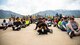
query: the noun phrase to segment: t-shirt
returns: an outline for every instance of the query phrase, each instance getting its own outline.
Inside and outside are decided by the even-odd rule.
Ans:
[[[8,23],[4,22],[3,21],[2,26],[7,26],[7,24]]]
[[[71,24],[74,30],[78,29],[78,27],[76,23],[77,22],[75,22],[71,23]]]
[[[66,28],[66,24],[69,22],[64,21],[63,20],[61,24],[65,26]]]
[[[74,30],[77,30],[78,28],[77,24],[75,23],[77,22],[73,22],[71,23],[69,21],[67,25],[71,24],[71,25]]]
[[[58,23],[58,20],[54,20],[54,23]]]
[[[13,25],[12,21],[10,21],[9,20],[8,25]]]
[[[62,25],[62,21],[60,21],[59,20],[58,25]]]
[[[21,25],[21,24],[20,20],[19,22],[14,22],[13,24],[17,27]]]

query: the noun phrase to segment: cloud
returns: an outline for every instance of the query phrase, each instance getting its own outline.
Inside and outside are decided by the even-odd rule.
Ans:
[[[68,10],[80,10],[80,0],[69,0],[67,4],[64,8]]]
[[[17,13],[26,15],[29,14],[33,14],[40,11],[49,10],[56,10],[61,9],[72,10],[76,10],[76,9],[80,10],[80,6],[78,5],[80,5],[80,1],[78,0],[8,0],[7,3],[8,4],[2,5],[1,4],[0,9],[9,10]]]

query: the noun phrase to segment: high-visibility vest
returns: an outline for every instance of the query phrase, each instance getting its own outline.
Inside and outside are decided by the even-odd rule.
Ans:
[[[28,20],[26,20],[26,24],[29,24],[31,22]]]

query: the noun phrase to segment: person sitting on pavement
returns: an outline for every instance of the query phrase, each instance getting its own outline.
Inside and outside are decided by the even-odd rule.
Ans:
[[[8,27],[12,27],[13,25],[13,21],[12,23],[11,18],[9,18],[8,25]]]
[[[67,30],[66,25],[68,22],[67,17],[63,17],[63,20],[61,26],[62,24],[62,31],[66,31]]]
[[[46,18],[45,24],[46,23],[49,28],[52,24],[52,21],[51,20],[47,20]]]
[[[62,28],[62,24],[63,18],[59,20],[61,21],[58,22],[58,28],[62,30],[64,30]]]
[[[71,17],[70,20],[66,26],[67,26],[67,32],[69,35],[71,39],[74,35],[75,36],[80,35],[80,28],[78,24],[74,19],[75,18]]]
[[[19,19],[19,16],[18,18],[17,16],[16,21],[13,22],[13,27],[11,28],[15,31],[19,31],[21,28],[21,23]]]
[[[38,24],[42,23],[42,18],[38,18],[38,23],[37,21],[35,31],[38,27]]]
[[[54,25],[52,26],[56,27],[58,23],[58,19],[59,18],[55,17],[53,23]]]
[[[4,18],[1,28],[0,26],[0,28],[4,29],[5,31],[8,27],[8,24]]]
[[[39,28],[38,31],[39,35],[42,34],[47,34],[48,32],[52,33],[52,29],[51,31],[47,26],[45,22],[45,21],[44,17],[42,20],[41,18],[37,24],[35,29]]]
[[[25,19],[21,19],[21,27],[24,28],[26,27],[26,24]]]

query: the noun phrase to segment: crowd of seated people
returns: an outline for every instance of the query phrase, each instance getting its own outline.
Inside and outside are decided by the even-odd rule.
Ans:
[[[6,30],[8,27],[12,27],[12,30],[17,31],[18,31],[22,28],[27,28],[25,27],[29,26],[30,22],[30,20],[25,18],[26,19],[21,18],[21,19],[18,17],[14,18],[9,18],[9,20],[10,21],[6,22],[6,19],[4,19],[1,25],[3,26],[0,26],[0,29]]]
[[[60,15],[61,16],[54,16],[53,19],[49,18],[41,17],[39,17],[37,22],[36,25],[35,30],[37,30],[37,33],[38,31],[39,35],[44,34],[48,34],[48,31],[50,33],[54,32],[52,30],[48,28],[49,24],[51,27],[53,24],[53,27],[58,27],[58,29],[60,29],[62,31],[68,32],[67,33],[70,37],[71,38],[75,36],[80,35],[80,28],[78,24],[75,20],[74,16],[69,16],[71,17],[64,16],[64,17]],[[17,31],[18,31],[22,28],[27,28],[25,27],[29,26],[33,21],[31,16],[29,20],[29,18],[21,18],[21,20],[18,16],[17,18],[9,18],[9,21],[7,23],[5,19],[3,20],[2,25],[1,27],[0,25],[0,30],[1,28],[5,30],[9,27],[12,27],[12,30]],[[31,23],[30,24],[30,22],[31,22]],[[38,30],[37,29],[38,27]]]
[[[67,16],[62,17],[62,18],[59,19],[55,17],[54,18],[56,18],[56,19],[54,19],[53,25],[54,24],[54,28],[57,25],[58,29],[60,29],[61,31],[64,31],[67,32],[67,34],[69,35],[70,38],[73,38],[74,36],[80,35],[80,27],[79,27],[79,24],[75,20],[74,16],[67,17]],[[57,20],[58,19],[58,20]]]

